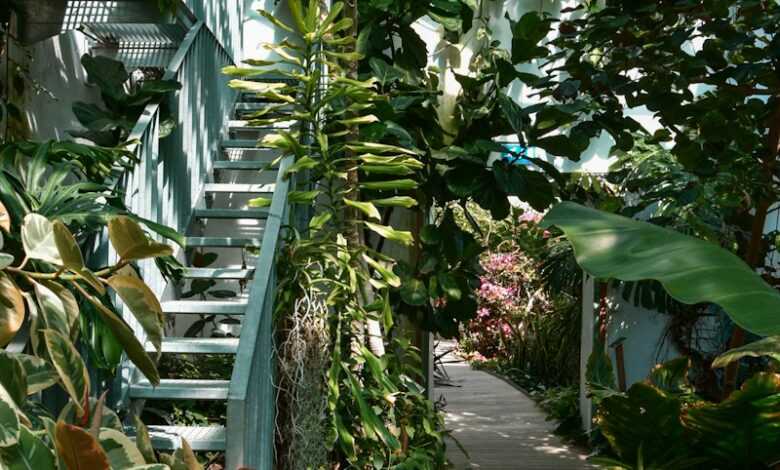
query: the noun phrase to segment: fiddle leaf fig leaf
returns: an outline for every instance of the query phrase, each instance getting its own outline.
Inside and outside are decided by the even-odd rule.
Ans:
[[[164,317],[161,305],[151,289],[141,280],[133,276],[121,275],[114,275],[108,280],[108,284],[114,289],[122,300],[128,307],[139,322],[148,336],[148,340],[154,345],[155,349],[160,352],[164,326]]]
[[[55,241],[53,225],[47,218],[39,214],[31,213],[24,218],[21,234],[23,246],[27,256],[32,259],[36,259],[53,264],[62,265],[63,263]]]
[[[79,427],[59,421],[56,425],[55,430],[55,443],[58,456],[60,456],[68,469],[77,470],[110,470],[111,466],[108,457],[100,445],[95,437],[85,430]]]
[[[170,256],[173,254],[172,248],[166,244],[158,243],[148,238],[138,223],[125,216],[119,216],[111,219],[108,224],[109,236],[111,242],[114,248],[117,252],[121,260],[126,261],[157,257]]]
[[[776,319],[780,307],[780,293],[765,283],[763,279],[737,256],[715,244],[687,236],[662,227],[585,207],[571,202],[564,202],[553,208],[542,221],[542,227],[558,226],[572,243],[577,262],[593,277],[629,281],[649,279],[657,280],[672,297],[685,304],[708,302],[721,306],[734,322],[747,331],[763,336],[780,335],[780,320]]]
[[[71,398],[76,409],[76,413],[79,418],[85,415],[85,406],[88,402],[88,397],[90,384],[87,369],[78,352],[69,338],[54,330],[44,329],[42,332],[52,364],[57,372],[63,387]]]
[[[428,291],[425,285],[421,280],[414,278],[408,278],[403,280],[400,289],[400,294],[402,299],[406,304],[414,306],[424,306],[428,299]]]
[[[0,273],[0,347],[4,347],[12,340],[23,324],[25,313],[24,300],[20,291],[13,281],[5,273]]]

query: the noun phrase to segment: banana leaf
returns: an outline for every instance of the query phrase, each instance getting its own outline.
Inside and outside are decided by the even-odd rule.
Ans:
[[[627,281],[650,279],[658,280],[672,297],[685,304],[709,302],[721,306],[735,323],[747,331],[763,336],[780,335],[780,294],[764,282],[762,278],[734,254],[712,243],[690,237],[658,226],[589,208],[570,202],[564,202],[551,209],[540,224],[544,227],[558,226],[572,243],[577,261],[585,271],[598,278],[611,278]]]

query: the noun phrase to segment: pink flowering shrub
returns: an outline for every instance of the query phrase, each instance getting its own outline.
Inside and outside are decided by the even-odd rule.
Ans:
[[[514,220],[518,222],[509,227],[502,227],[503,234],[499,232],[494,238],[495,244],[486,252],[481,261],[481,265],[484,271],[480,279],[480,285],[476,292],[479,304],[476,318],[467,324],[462,333],[461,346],[465,352],[478,355],[488,359],[509,359],[516,347],[529,333],[529,316],[534,315],[549,302],[539,288],[539,278],[537,272],[537,263],[533,257],[544,244],[544,232],[537,225],[542,215],[527,210]]]

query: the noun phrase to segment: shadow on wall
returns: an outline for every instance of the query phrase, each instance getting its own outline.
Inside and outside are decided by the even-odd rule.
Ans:
[[[192,10],[195,16],[203,20],[206,25],[220,41],[225,49],[230,53],[237,62],[242,59],[242,23],[244,16],[246,0],[184,0],[186,5]]]
[[[262,43],[273,43],[280,42],[288,36],[286,32],[275,27],[266,19],[256,12],[260,10],[272,12],[274,16],[284,23],[292,24],[292,19],[286,1],[274,0],[246,0],[243,33],[243,58],[249,58],[267,60],[278,59],[277,55],[262,47]]]
[[[86,85],[86,74],[80,62],[81,56],[89,50],[85,35],[75,31],[69,31],[29,47],[30,55],[29,74],[44,91],[36,92],[31,89],[26,90],[25,103],[25,110],[34,140],[69,139],[68,130],[81,128],[72,111],[72,104],[76,101],[91,103],[101,103],[99,88]]]

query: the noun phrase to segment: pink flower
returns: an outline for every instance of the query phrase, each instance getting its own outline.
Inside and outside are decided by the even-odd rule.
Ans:
[[[511,327],[508,323],[504,322],[501,326],[501,331],[506,335],[508,335],[512,333],[512,331]]]
[[[543,238],[546,239],[550,238],[551,234],[548,230],[544,230],[543,234],[542,235]]]
[[[541,220],[542,216],[540,213],[531,210],[527,210],[517,219],[521,223],[537,223]]]
[[[489,317],[491,314],[490,310],[484,307],[482,307],[477,310],[477,317],[483,319]]]

